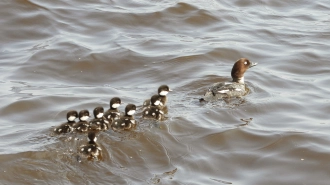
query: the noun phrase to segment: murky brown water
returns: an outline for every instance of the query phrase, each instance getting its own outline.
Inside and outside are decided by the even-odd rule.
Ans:
[[[0,184],[187,184],[233,184],[237,185],[282,184],[329,184],[330,176],[330,123],[329,119],[330,105],[329,93],[330,71],[329,57],[330,45],[330,4],[328,0],[312,1],[274,1],[269,0],[253,1],[238,0],[225,2],[212,0],[175,1],[155,0],[109,0],[89,1],[13,0],[0,2],[0,80],[1,86],[0,127]],[[108,131],[100,134],[98,141],[103,150],[103,161],[95,162],[84,161],[80,163],[76,160],[78,146],[85,142],[85,136],[77,136],[83,140],[68,139],[69,135],[52,137],[51,133],[52,127],[64,122],[67,109],[92,109],[99,105],[108,108],[109,99],[117,95],[126,103],[141,105],[144,100],[154,94],[160,84],[168,84],[174,91],[169,94],[169,112],[167,121],[158,123],[140,120],[140,127],[134,132],[121,134]],[[210,84],[219,81],[230,80],[230,71],[234,62],[242,56],[260,64],[246,73],[245,78],[251,93],[242,100],[201,105],[198,100]],[[251,119],[247,125],[244,120]]]

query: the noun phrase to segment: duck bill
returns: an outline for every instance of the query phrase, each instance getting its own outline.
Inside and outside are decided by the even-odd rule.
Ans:
[[[257,65],[259,63],[255,63],[251,62],[250,66],[248,67],[251,68]]]

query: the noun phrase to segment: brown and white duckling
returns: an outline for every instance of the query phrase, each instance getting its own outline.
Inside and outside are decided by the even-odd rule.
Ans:
[[[54,132],[59,134],[62,133],[68,133],[72,131],[73,131],[73,126],[75,122],[75,120],[78,116],[78,115],[77,111],[73,110],[68,112],[67,113],[67,122],[62,124],[59,126],[55,128],[54,127]]]
[[[80,121],[73,126],[74,130],[81,133],[83,132],[87,132],[89,129],[89,124],[87,120],[89,119],[90,115],[88,110],[81,110],[79,113],[79,119]]]
[[[171,91],[173,91],[166,85],[161,85],[158,89],[158,95],[159,95],[161,99],[160,100],[160,106],[165,106],[167,101],[167,97],[166,95]],[[150,105],[151,104],[150,99],[146,100],[145,100],[143,104],[143,107],[146,107]]]
[[[112,122],[111,127],[114,131],[129,130],[133,129],[136,127],[137,123],[133,116],[135,114],[136,110],[136,106],[133,104],[128,104],[125,108],[125,115],[123,116],[119,119],[117,119]]]
[[[97,143],[96,144],[97,138],[95,132],[89,132],[88,135],[88,143],[85,145],[80,146],[80,153],[81,153],[90,160],[93,159],[101,159],[101,153],[102,149],[99,147]]]
[[[104,130],[108,130],[109,128],[109,122],[108,120],[104,118],[104,111],[103,107],[96,107],[93,111],[94,116],[95,118],[89,122],[90,127],[88,128],[91,130],[97,130],[99,131]]]
[[[120,98],[116,97],[115,97],[110,100],[110,108],[104,113],[104,117],[111,123],[113,120],[121,118],[120,117],[120,113],[118,109],[118,108],[122,103]]]
[[[145,118],[149,118],[159,120],[164,120],[164,110],[165,108],[167,112],[167,107],[165,106],[160,106],[161,98],[159,95],[155,95],[150,98],[151,105],[143,109],[142,117]]]

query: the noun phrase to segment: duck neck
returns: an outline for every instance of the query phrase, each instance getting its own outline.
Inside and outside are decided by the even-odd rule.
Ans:
[[[132,115],[128,115],[126,112],[125,117],[133,118],[132,117],[134,116]]]
[[[244,76],[240,78],[233,78],[233,82],[244,84]]]
[[[95,141],[91,140],[90,142],[89,140],[89,144],[96,144]]]

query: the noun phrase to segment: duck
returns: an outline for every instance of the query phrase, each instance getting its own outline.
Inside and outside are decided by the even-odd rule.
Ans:
[[[104,108],[100,106],[98,107],[97,107],[93,110],[94,118],[94,119],[89,122],[89,128],[90,130],[99,131],[104,131],[109,129],[109,122],[108,120],[104,118]]]
[[[125,108],[125,115],[120,118],[121,119],[116,119],[112,122],[111,126],[112,130],[116,131],[129,130],[136,128],[137,123],[133,115],[135,114],[136,110],[136,106],[133,104],[128,104]]]
[[[237,97],[241,97],[247,94],[248,90],[244,82],[244,75],[247,70],[257,65],[257,63],[250,62],[250,60],[246,58],[241,58],[235,62],[231,71],[232,81],[228,82],[219,82],[215,83],[206,91],[204,95],[200,100],[201,102],[204,101],[216,101],[220,99],[227,98]]]
[[[121,118],[120,117],[120,110],[119,112],[118,108],[122,103],[120,98],[116,97],[115,97],[110,100],[110,107],[104,114],[105,119],[106,119],[111,123],[113,120]]]
[[[102,152],[101,146],[100,148],[96,142],[97,140],[96,133],[94,132],[88,132],[88,143],[84,145],[81,145],[80,148],[79,152],[89,159],[89,160],[94,159],[101,159],[101,150]]]
[[[89,119],[90,115],[88,110],[81,110],[79,113],[79,119],[80,121],[75,124],[74,125],[73,127],[75,131],[80,132],[80,133],[87,132],[89,129],[89,124],[87,120]]]
[[[54,127],[54,132],[58,134],[64,133],[68,133],[72,131],[73,131],[73,125],[76,123],[75,120],[78,116],[78,112],[74,110],[70,110],[72,111],[68,111],[66,116],[67,118],[67,122],[62,124],[59,126],[55,128]]]
[[[166,95],[170,92],[172,91],[169,87],[168,85],[161,85],[158,89],[158,94],[160,97],[160,106],[165,106],[167,102],[167,97]],[[150,99],[148,99],[144,101],[143,106],[143,107],[147,107],[151,104]]]
[[[164,120],[164,111],[165,107],[167,112],[167,106],[160,106],[161,101],[161,97],[158,95],[153,95],[150,100],[151,104],[152,105],[148,105],[150,106],[144,108],[142,113],[142,117],[145,118],[149,118],[159,120]]]

